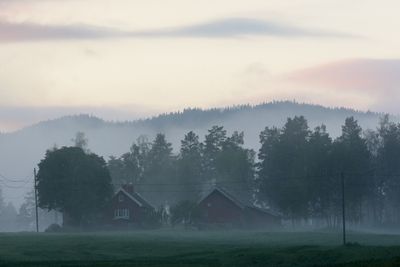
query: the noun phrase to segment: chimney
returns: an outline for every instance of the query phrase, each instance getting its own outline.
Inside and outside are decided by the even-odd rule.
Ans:
[[[124,184],[122,187],[124,190],[130,194],[133,194],[134,192],[134,185],[131,183],[127,184]]]

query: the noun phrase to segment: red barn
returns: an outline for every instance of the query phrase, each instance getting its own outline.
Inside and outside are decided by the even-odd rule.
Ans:
[[[268,210],[257,207],[247,199],[240,199],[227,192],[227,191],[221,188],[214,188],[198,202],[198,206],[200,217],[200,223],[204,225],[217,225],[235,227],[275,227],[280,225],[280,217],[276,214]]]
[[[148,202],[138,193],[134,191],[134,186],[130,184],[128,185],[124,185],[116,191],[111,201],[111,205],[108,214],[108,221],[114,226],[126,227],[133,226],[142,226],[145,222],[146,216],[152,212],[154,212],[154,207]]]

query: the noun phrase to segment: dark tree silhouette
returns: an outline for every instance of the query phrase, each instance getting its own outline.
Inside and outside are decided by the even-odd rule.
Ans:
[[[75,147],[63,147],[57,150],[47,151],[45,158],[39,164],[39,169],[37,177],[38,181],[38,187],[39,207],[51,210],[56,210],[64,213],[64,222],[73,226],[80,226],[89,224],[96,220],[106,205],[112,194],[112,188],[110,175],[105,162],[102,158],[94,154],[86,154],[81,148]]]
[[[178,183],[182,183],[179,189],[183,191],[180,197],[184,200],[190,200],[195,201],[198,197],[201,189],[202,189],[200,185],[203,181],[204,175],[202,167],[202,145],[199,141],[199,136],[192,132],[187,133],[181,143],[180,153],[178,157],[177,167]]]

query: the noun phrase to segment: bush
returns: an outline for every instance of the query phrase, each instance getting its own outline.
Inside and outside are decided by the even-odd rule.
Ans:
[[[188,226],[194,225],[198,222],[199,218],[199,211],[195,202],[187,201],[182,201],[177,204],[171,209],[172,217],[172,225],[174,226],[178,224],[182,224],[187,227]]]
[[[45,231],[47,233],[57,233],[62,231],[62,227],[60,225],[56,224],[51,224],[50,227],[49,225]]]

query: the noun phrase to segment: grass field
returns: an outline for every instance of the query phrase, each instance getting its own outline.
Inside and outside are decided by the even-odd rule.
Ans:
[[[143,232],[120,232],[76,234],[36,234],[30,233],[0,234],[0,266],[122,266],[189,266],[193,267],[204,266],[338,266],[400,266],[400,235],[349,233],[349,242],[356,242],[345,247],[340,245],[341,239],[340,233],[294,232],[283,232],[279,233],[232,231],[217,232],[155,231]]]

